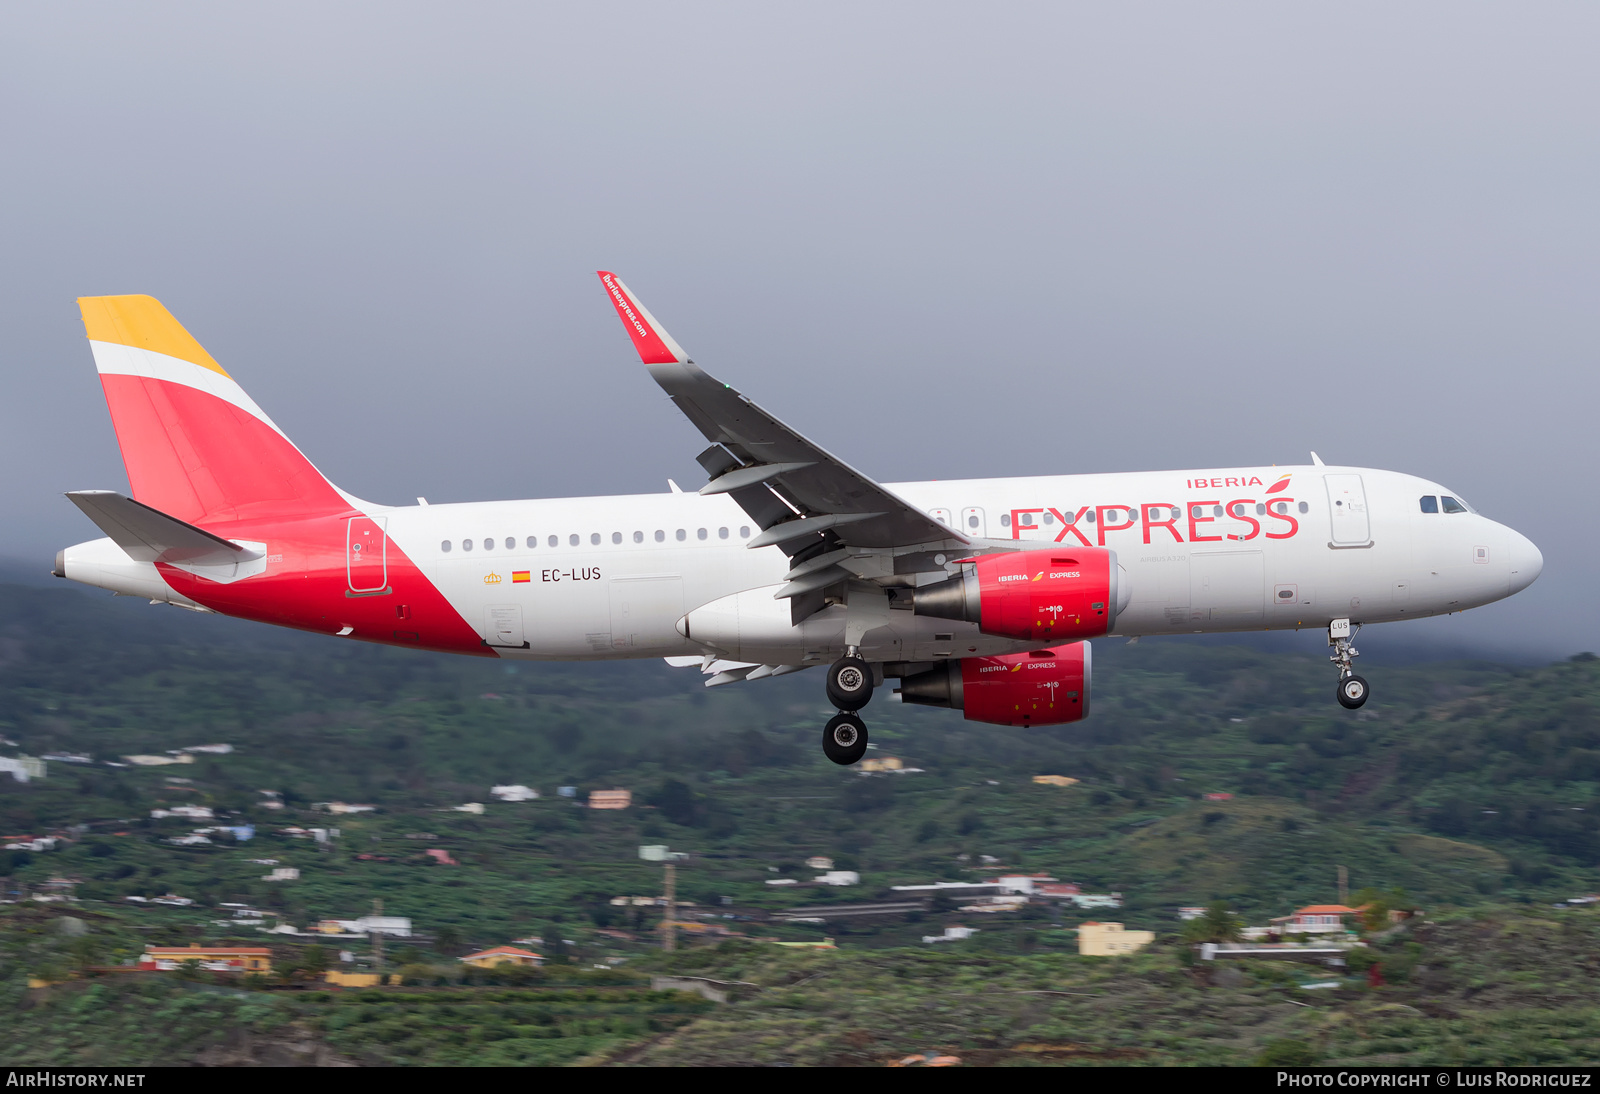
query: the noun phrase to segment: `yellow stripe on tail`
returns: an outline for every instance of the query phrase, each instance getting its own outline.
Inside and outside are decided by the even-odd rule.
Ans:
[[[145,295],[85,297],[78,300],[89,339],[145,349],[199,365],[224,376],[229,375],[184,328],[157,299]]]

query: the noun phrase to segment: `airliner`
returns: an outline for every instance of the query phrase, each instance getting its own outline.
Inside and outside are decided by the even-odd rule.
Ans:
[[[698,367],[616,275],[600,271],[600,281],[647,371],[709,443],[697,458],[708,480],[696,490],[642,495],[393,506],[362,501],[331,483],[157,299],[142,295],[86,297],[78,301],[127,472],[129,493],[90,489],[66,495],[106,535],[59,551],[53,574],[120,594],[343,638],[493,658],[540,660],[664,659],[721,687],[826,665],[824,755],[847,766],[863,756],[869,735],[860,712],[888,679],[901,702],[958,710],[973,721],[1018,727],[1074,723],[1090,713],[1093,639],[1314,628],[1326,634],[1341,705],[1360,708],[1370,689],[1353,664],[1362,625],[1441,615],[1500,600],[1525,588],[1542,572],[1542,554],[1525,536],[1478,513],[1455,489],[1408,474],[1313,461],[1307,465],[877,483]]]

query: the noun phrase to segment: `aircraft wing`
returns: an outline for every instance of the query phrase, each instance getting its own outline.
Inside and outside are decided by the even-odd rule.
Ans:
[[[848,560],[852,549],[892,554],[970,547],[972,541],[921,511],[788,426],[732,388],[701,371],[613,273],[598,273],[644,364],[673,401],[713,445],[697,458],[711,478],[700,494],[728,493],[762,529],[748,544],[751,549],[776,544],[796,562],[782,596],[819,596],[831,577],[836,581],[851,576],[837,565]]]

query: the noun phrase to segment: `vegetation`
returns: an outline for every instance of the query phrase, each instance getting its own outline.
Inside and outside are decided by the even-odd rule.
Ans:
[[[1026,731],[984,726],[879,698],[865,711],[879,755],[898,755],[920,773],[869,777],[827,763],[817,746],[824,701],[810,673],[707,692],[696,674],[655,664],[517,665],[336,642],[55,588],[0,585],[0,735],[4,754],[90,753],[95,764],[50,763],[48,778],[22,785],[0,775],[0,835],[66,837],[56,850],[0,852],[0,897],[29,895],[54,875],[77,879],[77,905],[0,904],[0,1030],[34,1062],[161,1062],[304,1052],[365,1062],[877,1062],[894,1054],[945,1048],[973,1061],[1186,1061],[1548,1062],[1594,1057],[1598,912],[1548,906],[1593,889],[1600,850],[1600,662],[1588,656],[1537,668],[1471,662],[1368,669],[1382,684],[1363,712],[1337,709],[1322,651],[1278,652],[1171,641],[1097,647],[1096,713],[1084,725]],[[387,960],[407,986],[362,992],[315,988],[319,965],[340,965],[338,950],[272,935],[278,971],[249,990],[192,979],[101,974],[40,990],[25,986],[131,960],[147,942],[269,941],[229,921],[223,902],[252,905],[296,926],[368,913],[378,898],[422,933]],[[892,884],[972,878],[1001,867],[1043,872],[1125,897],[1117,919],[1159,933],[1152,952],[1117,961],[1078,957],[1072,908],[964,918],[943,901],[907,915],[796,924],[768,920],[772,912],[889,896]],[[1303,904],[1333,902],[1336,867],[1347,866],[1376,931],[1392,907],[1426,915],[1371,949],[1379,976],[1308,990],[1303,967],[1185,965],[1184,933],[1217,941]],[[701,933],[838,943],[839,950],[793,951],[738,938],[663,956],[656,947],[659,909],[611,900],[661,892],[661,866],[637,857],[648,842],[690,853],[677,882]],[[461,953],[534,935],[554,963],[535,977],[463,973]],[[747,982],[727,1006],[648,987],[651,973]],[[766,886],[774,878],[810,879],[803,859],[820,853],[863,875],[860,889]],[[109,767],[102,761],[220,741],[235,751],[162,767]],[[167,840],[209,824],[254,825],[255,838],[179,847]],[[589,789],[632,788],[636,807],[608,813],[580,808]],[[982,928],[970,941],[923,947],[919,937],[957,921]],[[502,782],[538,787],[540,800],[499,804],[486,792]],[[217,821],[150,817],[180,804],[210,806]],[[336,817],[312,807],[330,800],[373,804],[373,813]],[[265,858],[302,870],[299,881],[267,882]],[[291,826],[340,829],[327,843],[282,833]],[[171,892],[196,902],[180,908],[128,901]],[[1177,905],[1212,905],[1202,920],[1180,924]],[[1039,773],[1073,775],[1072,787],[1034,785]]]

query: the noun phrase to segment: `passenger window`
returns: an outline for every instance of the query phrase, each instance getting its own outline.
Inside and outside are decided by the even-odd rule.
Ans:
[[[1257,503],[1255,508],[1257,515],[1265,515],[1266,511],[1266,505],[1263,503]]]
[[[1462,513],[1468,512],[1466,506],[1451,496],[1441,496],[1441,501],[1443,505],[1443,512],[1447,514]]]
[[[1275,511],[1280,514],[1287,514],[1287,502],[1278,502],[1275,507]]]
[[[1046,512],[1043,516],[1043,523],[1046,525],[1053,525],[1054,521],[1054,517],[1052,513]]]
[[[557,547],[559,543],[559,537],[555,535],[550,535],[547,541],[547,545],[552,548]]]
[[[1438,505],[1438,499],[1434,496],[1422,496],[1420,499],[1420,508],[1422,513],[1429,514],[1435,514],[1439,512]]]
[[[1203,507],[1194,504],[1191,508],[1191,517],[1198,518],[1203,515]]]
[[[470,539],[467,539],[462,541],[462,550],[469,552],[473,549],[474,541]]]
[[[747,526],[741,526],[740,533],[741,538],[749,539],[751,533],[750,528]]]
[[[975,515],[970,515],[968,518],[968,523],[970,528],[976,529],[979,524],[979,518]]]
[[[483,545],[484,550],[493,550],[495,546],[495,541],[491,538],[484,538]]]
[[[1298,503],[1298,509],[1300,513],[1305,514],[1309,512],[1309,503],[1302,501]]]
[[[719,527],[718,534],[719,538],[725,540],[729,538],[729,529],[726,527]]]
[[[619,531],[612,534],[612,541],[614,545],[621,544],[622,540],[622,535]]]
[[[1097,519],[1095,511],[1091,507],[1086,514],[1086,520],[1090,523],[1095,523]]]
[[[1000,517],[1000,523],[1002,527],[1010,527],[1010,518],[1009,514],[1002,514]],[[975,528],[976,524],[975,518],[968,522],[971,523]]]
[[[514,537],[507,537],[504,542],[504,545],[507,550],[513,550],[516,546],[516,541]]]
[[[575,547],[580,544],[580,536],[577,534],[569,534],[569,545]]]
[[[659,530],[659,529],[654,532],[654,538],[657,543],[664,542],[665,538],[665,534],[664,530]]]
[[[686,540],[687,534],[685,529],[680,528],[676,530],[675,537],[677,541],[682,542]]]
[[[707,539],[708,535],[707,529],[702,527],[697,530],[697,538],[703,541]]]
[[[1223,515],[1223,513],[1221,505],[1213,505],[1213,517],[1219,517]]]
[[[526,547],[529,549],[536,549],[538,540],[536,536],[528,536],[526,539]]]
[[[449,553],[452,548],[452,544],[450,540],[446,540],[441,542],[441,553]]]
[[[591,533],[590,539],[591,545],[598,545],[601,541],[601,537],[599,533]]]
[[[633,534],[633,541],[637,544],[643,543],[644,539],[644,535],[642,531],[635,531]]]

